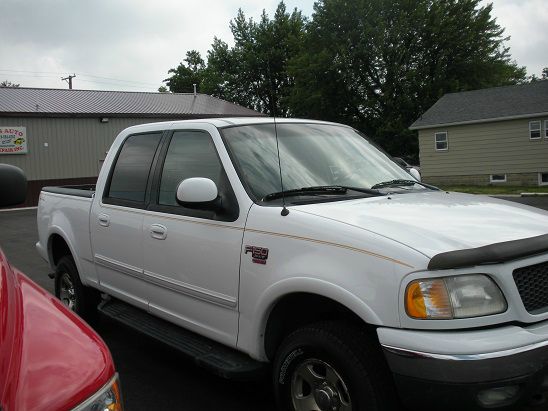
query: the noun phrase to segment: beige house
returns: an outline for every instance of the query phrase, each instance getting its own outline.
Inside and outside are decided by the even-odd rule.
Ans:
[[[548,81],[539,81],[534,83],[447,94],[442,97],[411,126],[410,130],[418,130],[421,173],[424,181],[434,184],[470,184],[481,185],[496,184],[519,185],[548,185]]]

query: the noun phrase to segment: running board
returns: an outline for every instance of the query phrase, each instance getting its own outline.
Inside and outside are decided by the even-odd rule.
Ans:
[[[119,322],[175,349],[184,355],[193,359],[196,364],[223,378],[239,380],[251,380],[264,375],[266,364],[252,359],[247,355],[161,319],[119,300],[111,298],[100,303],[98,307],[99,312],[113,320]]]

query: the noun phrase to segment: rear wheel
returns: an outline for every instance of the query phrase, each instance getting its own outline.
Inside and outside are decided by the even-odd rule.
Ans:
[[[60,299],[65,306],[79,315],[83,318],[89,321],[94,319],[97,312],[96,308],[100,298],[99,291],[85,286],[81,283],[77,268],[73,259],[71,256],[64,256],[59,261],[56,267],[55,278],[55,296]]]
[[[325,322],[304,327],[295,331],[286,338],[278,349],[274,363],[274,389],[279,409],[297,411],[360,411],[364,410],[381,411],[398,409],[395,397],[392,379],[377,342],[358,327],[348,324],[333,322]]]

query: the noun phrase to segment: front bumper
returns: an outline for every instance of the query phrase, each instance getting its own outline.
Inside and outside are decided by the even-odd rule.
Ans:
[[[531,402],[538,402],[542,401],[544,391],[548,391],[548,321],[528,327],[507,326],[494,329],[455,332],[398,330],[382,328],[378,329],[379,339],[389,366],[393,374],[400,397],[405,406],[412,409],[460,410],[508,409]]]

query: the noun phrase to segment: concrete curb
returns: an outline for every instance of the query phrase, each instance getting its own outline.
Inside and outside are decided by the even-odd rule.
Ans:
[[[535,193],[536,192],[531,193],[523,192],[525,193],[521,193],[521,197],[541,197],[548,196],[548,193],[541,192]]]

